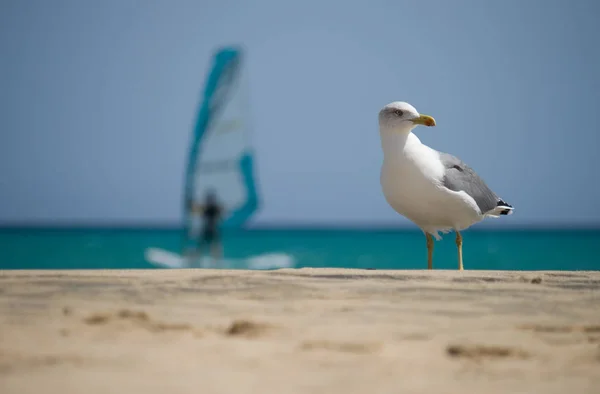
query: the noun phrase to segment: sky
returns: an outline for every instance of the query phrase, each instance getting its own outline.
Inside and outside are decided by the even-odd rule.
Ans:
[[[184,0],[53,0],[0,0],[0,224],[175,224],[180,223],[184,168],[191,131],[213,51],[217,46],[233,44],[245,47],[250,87],[254,146],[263,205],[251,224],[268,225],[354,225],[411,226],[388,206],[380,190],[379,175],[382,160],[377,121],[378,109],[394,100],[406,101],[437,120],[437,127],[414,129],[424,143],[460,157],[485,179],[490,187],[516,208],[513,216],[486,220],[489,226],[575,226],[600,224],[600,187],[597,158],[600,141],[600,48],[599,1],[542,0],[486,2],[476,0],[358,1]]]

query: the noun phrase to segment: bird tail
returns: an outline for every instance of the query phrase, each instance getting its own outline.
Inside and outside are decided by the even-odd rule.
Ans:
[[[495,208],[485,214],[488,216],[496,218],[500,217],[502,215],[510,215],[512,214],[514,209],[513,206],[509,204],[501,199],[499,199]]]

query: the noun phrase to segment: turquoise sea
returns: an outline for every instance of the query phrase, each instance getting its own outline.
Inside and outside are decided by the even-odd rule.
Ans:
[[[247,262],[248,257],[277,253],[292,257],[294,267],[334,267],[392,269],[426,269],[426,253],[425,238],[421,232],[410,230],[377,230],[369,231],[347,230],[247,230],[225,233],[223,237],[224,257],[235,261],[233,268],[256,268]],[[144,250],[151,246],[179,253],[181,234],[179,230],[149,229],[1,229],[0,234],[0,269],[125,269],[158,268],[144,260]],[[598,252],[600,244],[600,230],[486,230],[463,231],[463,253],[465,269],[507,270],[600,270],[600,258]],[[457,269],[457,257],[453,233],[444,236],[443,240],[435,243],[434,269]],[[279,268],[275,265],[261,265],[262,269]]]

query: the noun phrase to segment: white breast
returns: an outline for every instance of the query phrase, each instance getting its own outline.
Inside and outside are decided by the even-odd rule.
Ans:
[[[383,193],[387,201],[393,209],[415,223],[425,231],[437,235],[437,231],[446,231],[450,229],[463,229],[480,220],[479,210],[472,198],[463,192],[453,192],[442,186],[445,168],[439,158],[438,152],[422,144],[414,134],[409,133],[403,146],[393,152],[389,151],[385,152],[380,181]]]

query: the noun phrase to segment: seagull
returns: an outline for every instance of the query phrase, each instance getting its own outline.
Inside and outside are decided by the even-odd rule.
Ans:
[[[432,269],[434,238],[439,241],[441,238],[438,232],[447,233],[454,230],[456,234],[456,242],[458,253],[458,269],[463,271],[462,238],[460,232],[487,217],[497,218],[503,215],[511,215],[514,208],[495,194],[473,170],[458,158],[450,154],[435,150],[422,143],[412,130],[419,125],[430,127],[437,125],[433,117],[419,113],[412,105],[406,102],[396,101],[385,105],[379,112],[379,127],[381,143],[384,156],[380,176],[381,188],[387,203],[398,213],[416,224],[425,234],[428,253],[428,269]]]

